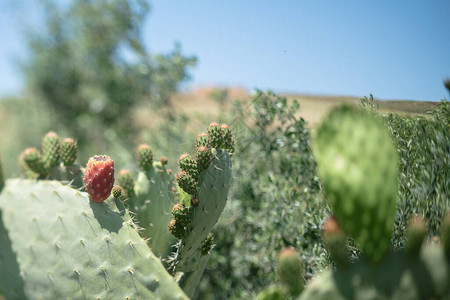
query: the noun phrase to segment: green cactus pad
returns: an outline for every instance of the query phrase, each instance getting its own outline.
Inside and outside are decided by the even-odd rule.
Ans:
[[[61,163],[60,165],[52,168],[50,174],[49,179],[56,180],[66,183],[75,188],[80,188],[84,186],[84,168],[77,164],[73,164],[69,166],[65,166]]]
[[[353,237],[367,256],[374,262],[378,262],[389,247],[396,206],[396,202],[398,175],[398,160],[396,150],[387,131],[382,124],[370,114],[351,106],[342,106],[332,111],[318,129],[313,146],[314,153],[317,160],[319,177],[323,184],[326,197],[331,204],[336,218],[345,231]]]
[[[62,161],[65,166],[69,166],[73,165],[77,157],[77,142],[72,138],[67,138],[60,142],[60,156]]]
[[[200,249],[202,241],[207,237],[213,227],[217,222],[225,206],[227,200],[231,177],[231,159],[227,152],[218,148],[217,154],[211,163],[210,167],[203,173],[200,176],[199,182],[200,190],[198,194],[199,203],[198,207],[192,209],[191,220],[191,224],[188,232],[186,236],[183,240],[182,246],[179,250],[177,256],[177,269],[186,272],[195,270],[197,262],[199,258],[194,255]]]
[[[222,144],[222,139],[223,141],[222,135],[221,128],[219,124],[215,122],[211,122],[208,127],[207,131],[208,131],[210,146],[213,148],[220,148]]]
[[[155,162],[149,171],[139,173],[135,185],[135,197],[131,198],[129,202],[129,209],[136,214],[136,222],[144,229],[141,233],[144,237],[149,238],[149,245],[155,254],[163,257],[167,256],[175,239],[169,232],[167,225],[171,217],[171,209],[174,204],[174,194],[172,190],[173,184],[173,178],[163,166],[159,162]]]
[[[17,265],[24,282],[23,289],[26,297],[33,299],[187,299],[172,277],[167,273],[159,259],[154,256],[143,239],[139,235],[131,219],[126,215],[122,217],[108,207],[107,203],[95,203],[89,200],[88,195],[54,181],[9,180],[0,196],[0,208],[3,213],[3,224],[8,232],[12,250],[17,256]],[[0,293],[8,295],[13,294],[8,288]],[[2,272],[0,283],[4,280]]]
[[[48,132],[43,138],[42,143],[42,154],[43,160],[45,164],[48,169],[57,165],[59,161],[60,155],[60,144],[59,137],[56,133],[52,132]]]
[[[151,148],[147,144],[143,144],[138,147],[137,152],[136,150],[137,156],[138,164],[142,170],[147,171],[151,169],[153,162],[153,152]]]
[[[311,299],[320,300],[371,299],[414,300],[425,299],[450,299],[450,262],[446,260],[442,247],[438,244],[423,245],[419,258],[413,260],[401,250],[394,252],[389,252],[381,262],[376,266],[364,260],[357,261],[344,270],[327,270],[318,278],[312,280],[305,289],[298,299],[303,300]]]

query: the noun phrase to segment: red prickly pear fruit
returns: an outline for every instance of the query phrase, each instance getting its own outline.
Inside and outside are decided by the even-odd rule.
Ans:
[[[165,164],[166,166],[168,162],[168,158],[166,156],[162,156],[164,157],[161,157],[160,161],[161,165],[165,166]]]
[[[86,186],[86,190],[89,195],[91,200],[95,202],[102,202],[108,198],[111,193],[114,183],[114,162],[109,156],[103,155],[97,156],[97,155],[90,158],[85,169],[85,174],[84,181]]]
[[[69,166],[73,165],[77,157],[77,142],[72,138],[67,138],[60,142],[60,156],[65,166]]]
[[[200,147],[201,146],[208,147],[210,146],[209,135],[207,133],[203,132],[197,135],[195,144],[196,148]]]
[[[153,152],[149,145],[145,144],[141,144],[137,149],[137,157],[139,166],[144,170],[147,171],[151,169],[153,164]]]
[[[221,129],[220,125],[216,122],[211,122],[208,127],[208,129],[207,129],[210,141],[210,146],[213,148],[220,148],[222,143],[222,136]]]

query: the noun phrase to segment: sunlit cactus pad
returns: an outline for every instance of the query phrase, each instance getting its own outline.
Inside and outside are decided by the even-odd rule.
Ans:
[[[23,291],[10,291],[8,286],[0,284],[0,295],[19,295],[23,294],[32,299],[186,299],[185,295],[139,235],[133,223],[128,216],[121,217],[115,210],[113,204],[109,207],[107,203],[95,203],[90,201],[86,193],[80,192],[55,181],[37,181],[16,179],[7,181],[5,188],[0,196],[0,208],[2,212],[3,225],[7,230],[11,248],[15,254],[17,262],[16,274],[0,273],[0,283],[8,279],[4,276],[22,279],[24,284],[16,284],[15,289],[23,287]],[[2,244],[9,240],[2,235]],[[8,248],[4,244],[0,249]]]

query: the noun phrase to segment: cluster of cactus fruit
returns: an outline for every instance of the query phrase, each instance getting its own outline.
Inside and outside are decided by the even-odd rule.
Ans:
[[[331,112],[317,130],[313,145],[313,150],[318,164],[319,176],[323,184],[325,196],[332,206],[333,214],[323,224],[323,243],[336,267],[327,270],[303,288],[302,264],[294,250],[285,248],[280,254],[278,276],[283,285],[270,287],[259,294],[259,299],[283,299],[287,296],[298,299],[450,299],[450,210],[442,221],[440,244],[434,240],[426,242],[426,221],[420,216],[412,217],[407,230],[405,248],[394,251],[389,249],[396,205],[398,167],[396,149],[385,127],[369,113],[350,106],[343,106]],[[361,258],[351,261],[347,245],[349,237],[353,239],[362,250]]]
[[[184,159],[180,159],[180,166],[188,179],[173,178],[172,171],[166,168],[168,160],[165,156],[155,163],[152,149],[147,145],[140,145],[136,152],[139,173],[136,178],[129,170],[120,170],[115,176],[114,161],[108,156],[99,154],[90,158],[85,168],[75,164],[77,156],[76,142],[72,139],[60,140],[56,133],[50,132],[43,138],[42,149],[28,148],[20,155],[19,162],[24,179],[10,179],[5,182],[0,161],[0,298],[13,299],[33,298],[52,299],[68,298],[87,299],[185,299],[193,294],[209,258],[213,243],[212,228],[217,221],[226,203],[231,176],[231,155],[234,151],[234,139],[228,126],[211,123],[206,134],[200,134],[196,141],[197,156],[183,155]]]

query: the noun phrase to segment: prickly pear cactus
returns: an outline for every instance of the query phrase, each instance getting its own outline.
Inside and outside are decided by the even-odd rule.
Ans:
[[[210,232],[218,220],[225,206],[227,200],[231,177],[231,160],[229,150],[221,148],[226,138],[234,142],[229,126],[224,127],[226,131],[221,132],[221,126],[213,121],[208,128],[208,132],[213,135],[213,143],[206,134],[201,134],[196,138],[197,156],[194,158],[188,154],[183,154],[178,161],[182,171],[177,175],[177,183],[186,193],[190,194],[192,205],[188,205],[190,213],[190,223],[184,227],[175,217],[170,228],[181,240],[178,244],[177,252],[171,259],[172,268],[176,272],[184,273],[179,283],[188,296],[192,296],[208,261],[210,251],[213,247]],[[185,230],[183,234],[179,234],[181,230]]]
[[[148,242],[154,253],[159,256],[166,258],[176,240],[170,233],[168,227],[168,223],[171,218],[170,211],[175,202],[172,189],[173,185],[173,176],[169,174],[166,168],[159,162],[153,162],[151,168],[147,170],[143,169],[138,175],[135,185],[135,196],[129,199],[129,209],[136,214],[136,220],[140,227],[144,229],[141,234],[146,238],[150,238]]]
[[[353,237],[370,260],[374,262],[380,261],[389,246],[396,207],[396,202],[398,175],[398,160],[396,149],[387,131],[381,123],[366,112],[350,106],[342,106],[332,111],[318,129],[313,148],[318,165],[318,173],[324,187],[325,196],[331,204],[336,218],[345,231]]]
[[[348,269],[328,270],[318,278],[314,279],[300,296],[298,300],[309,299],[325,300],[332,299],[396,299],[400,300],[425,299],[450,299],[450,262],[446,259],[441,245],[429,244],[422,248],[418,259],[413,260],[403,251],[391,252],[376,266],[364,260],[359,261],[349,266]]]
[[[149,249],[146,243],[139,235],[133,221],[128,215],[120,216],[113,202],[108,200],[102,203],[91,202],[87,194],[71,188],[56,181],[40,180],[8,180],[4,189],[0,196],[0,233],[1,267],[8,272],[0,272],[0,294],[9,299],[24,299],[24,295],[31,299],[156,299],[187,299],[183,292]]]

